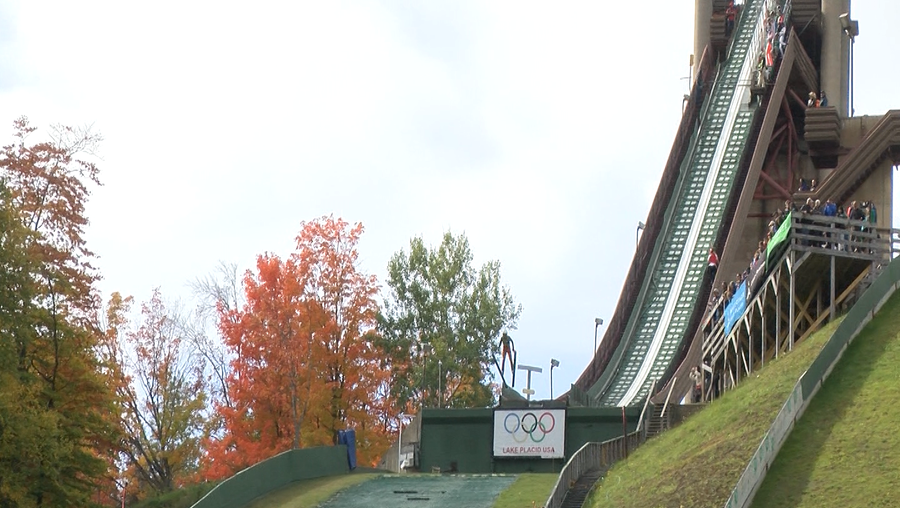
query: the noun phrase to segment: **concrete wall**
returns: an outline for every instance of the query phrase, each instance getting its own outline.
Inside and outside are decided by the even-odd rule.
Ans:
[[[710,40],[710,21],[713,10],[713,0],[696,0],[695,5],[695,27],[693,56],[692,83],[696,80],[703,52]]]
[[[822,0],[822,53],[820,75],[820,87],[825,91],[829,98],[829,106],[835,106],[841,118],[849,118],[849,72],[850,42],[847,36],[843,33],[839,17],[842,14],[850,11],[850,0]]]
[[[860,186],[851,197],[850,200],[864,201],[875,201],[878,213],[878,219],[877,226],[882,227],[891,227],[893,186],[892,171],[892,163],[888,160],[883,160],[867,179]],[[857,147],[883,117],[879,116],[861,116],[844,120],[843,128],[841,134],[841,146],[847,148]],[[819,170],[820,182],[833,170],[830,169]],[[839,166],[843,161],[844,155],[838,159]],[[842,203],[845,207],[850,203]]]

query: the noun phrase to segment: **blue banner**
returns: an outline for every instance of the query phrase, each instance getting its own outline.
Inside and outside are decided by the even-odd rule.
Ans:
[[[737,322],[746,309],[747,297],[747,284],[745,280],[738,288],[725,309],[724,318],[725,336],[727,337],[731,332],[735,323]]]

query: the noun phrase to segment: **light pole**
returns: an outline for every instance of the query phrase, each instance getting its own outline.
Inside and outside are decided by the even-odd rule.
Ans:
[[[854,49],[855,37],[859,35],[859,28],[858,21],[850,19],[850,13],[845,13],[839,16],[840,21],[843,32],[849,37],[851,43],[850,54],[850,115],[852,118],[855,114],[854,101]]]
[[[641,221],[639,221],[636,230],[636,248],[637,248],[639,241],[639,233],[640,231],[645,229],[646,227],[645,223]]]
[[[552,401],[553,397],[553,369],[559,366],[559,361],[551,358],[550,365],[550,398]]]
[[[597,348],[597,337],[598,329],[603,323],[603,319],[598,317],[594,320],[595,324],[594,343],[594,354],[596,354]]]
[[[442,394],[442,360],[438,360],[439,369],[438,384],[439,384],[438,389],[438,408],[442,408],[443,399]]]
[[[402,433],[403,419],[406,415],[402,412],[398,414],[398,429],[399,433],[398,440],[398,473],[402,473]]]
[[[422,390],[422,406],[425,407],[426,405],[427,381],[427,356],[433,352],[433,348],[431,344],[427,342],[422,342],[423,362]]]

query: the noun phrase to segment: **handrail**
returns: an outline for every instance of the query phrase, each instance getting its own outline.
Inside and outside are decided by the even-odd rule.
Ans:
[[[635,448],[643,442],[643,434],[639,428],[632,433],[602,442],[589,442],[584,444],[567,462],[563,468],[544,506],[546,508],[560,508],[569,490],[569,486],[591,469],[608,467],[627,456],[627,450]]]
[[[854,185],[871,169],[873,165],[887,153],[890,154],[892,147],[900,147],[900,110],[889,110],[878,122],[866,136],[844,159],[840,165],[827,176],[813,192],[803,192],[795,194],[799,199],[808,197],[819,198],[825,197],[832,198],[839,203],[847,200],[849,196],[855,189]]]
[[[640,430],[644,421],[644,417],[648,406],[650,402],[651,397],[647,396],[649,397],[646,397],[644,405],[639,417],[637,425],[638,430],[639,428]],[[658,378],[657,381],[655,382],[658,382]]]
[[[663,418],[665,415],[674,386],[677,378],[673,378],[673,382],[670,384],[670,388],[664,404],[663,409],[661,413],[660,418]]]

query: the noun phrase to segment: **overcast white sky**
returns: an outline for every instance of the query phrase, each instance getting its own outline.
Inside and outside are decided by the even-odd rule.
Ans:
[[[116,1],[0,0],[0,119],[11,133],[12,119],[27,114],[34,124],[92,124],[103,136],[102,188],[95,190],[90,206],[89,246],[98,253],[105,293],[117,290],[145,301],[155,285],[169,298],[188,298],[187,281],[210,272],[220,260],[248,268],[262,251],[288,255],[301,221],[332,213],[367,227],[361,245],[363,268],[383,279],[388,258],[418,234],[434,245],[446,229],[468,234],[477,262],[499,259],[504,279],[525,309],[514,337],[521,362],[546,367],[534,380],[538,398],[550,395],[546,369],[552,356],[562,363],[554,374],[555,395],[566,390],[588,363],[593,345],[594,317],[610,318],[632,256],[637,222],[645,218],[679,122],[693,35],[694,1],[651,0],[634,7],[621,2],[453,1],[158,1],[150,4]],[[853,15],[860,23],[855,74],[857,114],[881,114],[900,105],[896,95],[899,1],[856,1]]]

